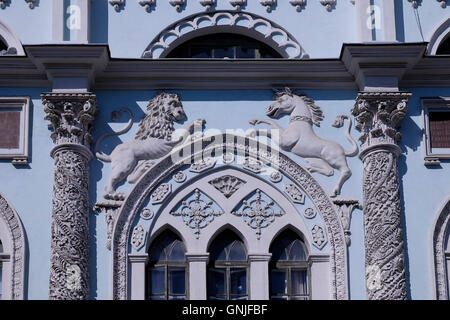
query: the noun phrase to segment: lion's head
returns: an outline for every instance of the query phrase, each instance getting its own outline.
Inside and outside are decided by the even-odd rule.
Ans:
[[[150,100],[147,106],[147,111],[145,117],[140,122],[138,131],[136,135],[136,140],[143,140],[150,137],[168,140],[171,140],[171,135],[174,130],[173,123],[175,121],[182,121],[185,117],[185,112],[184,112],[180,97],[178,94],[168,93],[161,93]]]

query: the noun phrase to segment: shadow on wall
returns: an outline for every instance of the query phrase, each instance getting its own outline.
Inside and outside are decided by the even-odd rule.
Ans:
[[[108,43],[108,9],[109,1],[92,1],[91,6],[90,20],[91,24],[91,42],[94,43],[104,43],[104,44]]]

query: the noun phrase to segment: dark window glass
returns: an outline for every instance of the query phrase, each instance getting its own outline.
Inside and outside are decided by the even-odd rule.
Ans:
[[[430,112],[429,115],[431,148],[450,148],[450,112]]]
[[[210,247],[210,254],[211,258],[208,270],[208,299],[213,300],[244,300],[248,299],[247,286],[247,276],[248,270],[247,255],[244,243],[231,231],[225,231],[214,240]]]
[[[450,36],[448,36],[447,39],[442,42],[439,46],[436,52],[437,55],[441,55],[450,54]]]
[[[236,34],[218,33],[199,37],[189,40],[179,46],[168,53],[167,58],[191,58],[242,59],[280,58],[283,58],[279,53],[266,44],[252,38]]]
[[[183,244],[177,236],[171,232],[165,232],[157,238],[152,245],[149,252],[150,260],[148,268],[148,297],[152,300],[182,300],[186,299],[187,290],[186,285],[187,278],[186,275],[185,249]]]
[[[5,42],[4,43],[1,39],[0,41],[0,53],[1,55],[2,51],[6,52],[8,48],[8,47]]]
[[[309,298],[308,281],[309,267],[308,267],[306,250],[302,241],[297,234],[290,230],[286,230],[275,239],[271,246],[270,251],[272,254],[272,259],[270,265],[270,285],[271,299],[278,300],[306,300]]]

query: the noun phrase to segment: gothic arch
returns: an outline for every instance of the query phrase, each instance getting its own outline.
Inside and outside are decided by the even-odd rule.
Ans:
[[[5,197],[0,192],[0,237],[4,249],[2,253],[9,256],[6,262],[3,262],[4,268],[3,272],[4,272],[3,282],[7,282],[3,289],[7,290],[3,294],[6,299],[11,300],[24,300],[25,260],[25,243],[24,230],[18,214]]]
[[[436,55],[436,53],[439,47],[443,42],[449,38],[450,34],[450,18],[448,18],[448,19],[437,27],[432,36],[429,42],[427,50],[427,54],[430,55]]]
[[[0,40],[4,42],[7,45],[8,49],[8,54],[24,56],[25,54],[22,45],[19,39],[9,26],[5,23],[1,21],[0,22]]]
[[[304,50],[291,34],[281,27],[274,23],[262,17],[246,12],[224,11],[216,11],[211,13],[202,13],[193,15],[180,20],[169,26],[157,35],[153,41],[149,44],[142,55],[142,58],[165,58],[169,52],[181,44],[189,40],[200,36],[217,33],[234,33],[244,35],[262,42],[266,44],[278,52],[282,57],[291,59],[308,58]]]
[[[113,232],[112,240],[113,287],[112,295],[114,299],[127,299],[128,259],[129,240],[133,224],[143,205],[152,191],[170,175],[177,171],[186,163],[192,163],[204,154],[212,154],[213,150],[226,150],[240,155],[256,157],[278,167],[279,171],[301,189],[305,191],[311,201],[318,210],[324,222],[328,235],[328,240],[330,247],[331,283],[332,299],[348,299],[347,270],[347,256],[344,231],[335,207],[324,190],[308,171],[283,153],[275,155],[269,147],[265,148],[254,149],[247,138],[233,136],[230,143],[230,135],[222,134],[223,144],[217,143],[219,137],[216,137],[215,144],[204,140],[202,150],[196,153],[183,156],[174,163],[170,155],[162,159],[142,176],[124,201],[118,213]]]
[[[449,242],[450,232],[450,196],[441,208],[440,207],[439,214],[434,225],[432,238],[434,274],[436,299],[441,300],[446,300],[450,299],[449,292],[450,288],[448,287],[449,279],[448,280],[450,270],[447,270],[446,261],[446,249],[449,250],[449,248],[445,246],[450,246]]]

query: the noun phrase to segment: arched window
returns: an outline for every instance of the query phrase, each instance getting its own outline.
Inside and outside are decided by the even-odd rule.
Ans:
[[[286,230],[275,239],[271,246],[270,251],[272,255],[270,266],[270,293],[271,299],[290,300],[306,300],[310,298],[309,285],[309,270],[306,251],[304,244],[297,234],[290,230]]]
[[[241,239],[237,235],[231,231],[227,230],[220,234],[212,243],[210,247],[210,263],[208,269],[208,299],[213,300],[248,300],[248,290],[247,279],[248,269],[247,254],[245,246]]]
[[[187,267],[185,255],[185,248],[182,241],[172,232],[166,231],[155,239],[149,251],[148,278],[148,298],[151,300],[185,300],[187,297]]]
[[[450,55],[450,35],[443,41],[442,41],[438,48],[436,52],[437,55]]]
[[[168,53],[167,58],[196,58],[237,59],[252,59],[275,58],[283,58],[280,54],[266,44],[249,37],[241,35],[228,33],[218,33],[199,37],[198,37],[185,42]]]

